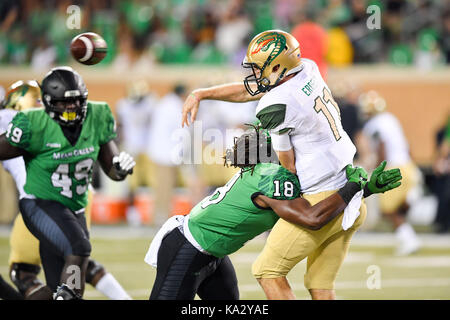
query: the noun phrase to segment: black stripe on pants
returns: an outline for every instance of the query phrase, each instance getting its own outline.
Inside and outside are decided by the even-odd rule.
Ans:
[[[222,258],[218,258],[211,255],[204,254],[191,245],[178,228],[174,228],[162,241],[158,254],[158,258],[157,273],[154,285],[150,296],[150,300],[193,300],[197,293],[202,300],[238,300],[239,298],[237,279],[234,268],[228,256]]]

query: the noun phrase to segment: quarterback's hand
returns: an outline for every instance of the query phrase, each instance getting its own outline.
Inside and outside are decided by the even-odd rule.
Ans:
[[[186,126],[189,126],[189,122],[193,123],[196,118],[196,116],[198,112],[200,100],[193,92],[189,94],[184,103],[182,111],[182,126],[183,128],[186,123]],[[188,115],[190,112],[190,122],[188,119]]]
[[[386,165],[386,161],[383,161],[373,172],[368,183],[367,182],[366,188],[369,194],[378,193],[383,193],[392,189],[396,188],[401,185],[400,179],[403,179],[399,168],[384,171]]]
[[[360,190],[364,189],[365,186],[367,182],[368,176],[367,172],[361,167],[354,167],[350,164],[346,166],[346,175],[349,182],[353,182],[358,184]]]
[[[132,174],[133,172],[133,168],[136,164],[132,156],[125,152],[121,152],[118,156],[114,156],[112,161],[114,167],[116,171],[116,175],[121,179],[125,178],[128,174]]]

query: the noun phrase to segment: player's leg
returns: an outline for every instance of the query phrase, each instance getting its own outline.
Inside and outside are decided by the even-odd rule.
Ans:
[[[51,299],[52,295],[50,288],[43,284],[37,277],[40,271],[41,261],[39,251],[39,242],[26,227],[23,221],[21,214],[19,214],[14,221],[13,227],[11,231],[10,240],[10,254],[9,258],[10,274],[11,279],[25,299],[34,300],[42,300]]]
[[[47,286],[50,290],[51,294],[49,298],[50,300],[53,299],[53,294],[57,289],[60,283],[61,276],[65,263],[64,259],[55,249],[54,251],[53,245],[45,241],[40,241],[39,250],[42,262],[43,269],[46,281]]]
[[[198,296],[203,300],[239,300],[239,294],[238,283],[236,275],[235,270],[228,256],[224,256],[226,257],[220,259],[216,271],[204,280],[200,285],[198,289]]]
[[[46,265],[43,255],[43,251],[50,250],[54,251],[59,256],[63,257],[65,262],[62,273],[60,275],[61,292],[68,292],[71,294],[65,296],[81,297],[84,291],[85,276],[88,260],[91,250],[85,217],[83,213],[76,214],[59,203],[54,201],[49,201],[38,199],[21,199],[20,206],[24,221],[27,227],[40,242],[41,250],[41,257],[47,277]]]
[[[128,223],[133,226],[137,226],[141,224],[141,218],[138,210],[135,205],[135,198],[137,189],[141,186],[146,173],[145,172],[143,166],[141,154],[134,157],[136,164],[133,169],[134,173],[128,177],[128,189],[129,187],[128,196],[128,204],[126,212],[126,218]]]
[[[176,181],[176,167],[170,166],[161,165],[157,165],[155,174],[156,176],[157,182],[154,188],[154,192],[155,192],[153,224],[156,227],[160,227],[167,219],[170,215],[172,210],[172,202],[173,192],[175,187]]]
[[[296,297],[285,275],[284,277],[272,278],[258,278],[257,280],[263,289],[267,299],[272,300],[295,300]]]
[[[153,288],[150,296],[150,300],[193,300],[201,283],[205,279],[215,271],[219,259],[209,255],[204,254],[191,245],[178,228],[176,228],[163,238],[158,252],[157,273]]]
[[[308,256],[307,263],[307,270],[304,279],[305,286],[309,291],[313,300],[335,300],[335,295],[334,284],[336,277],[348,251],[351,239],[354,234],[363,223],[367,214],[365,202],[360,207],[360,215],[351,228],[345,231],[341,229],[339,232],[333,234]]]
[[[328,238],[342,229],[341,225],[342,221],[342,214],[331,221],[319,230],[311,230],[279,219],[271,231],[262,252],[252,266],[252,272],[262,287],[268,299],[295,299],[295,296],[287,280],[286,276],[294,266],[308,256]],[[326,198],[336,191],[327,191],[323,192],[304,196],[312,205]]]
[[[318,240],[314,232],[279,219],[270,233],[262,251],[252,266],[252,272],[264,291],[268,299],[278,299],[282,300],[295,299],[295,296],[287,280],[286,276],[295,265],[306,257],[316,248],[316,244]]]
[[[380,205],[380,209],[383,214],[391,223],[395,231],[395,233],[398,243],[397,251],[396,253],[400,255],[407,255],[416,251],[420,248],[420,242],[412,226],[407,221],[406,217],[409,207],[407,200],[408,193],[417,185],[418,180],[416,171],[417,169],[414,164],[411,163],[400,167],[402,174],[402,182],[401,186],[388,192],[379,195]]]
[[[99,263],[93,259],[89,259],[86,274],[86,282],[90,284],[107,297],[113,300],[131,300],[131,298],[111,273],[107,272],[103,266]]]

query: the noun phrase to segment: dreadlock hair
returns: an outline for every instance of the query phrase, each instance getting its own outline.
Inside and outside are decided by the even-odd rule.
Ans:
[[[251,170],[252,175],[255,167],[258,163],[279,163],[278,157],[272,147],[269,135],[259,127],[250,124],[246,124],[254,128],[247,130],[243,135],[234,138],[234,144],[231,149],[227,149],[224,158],[223,156],[225,166],[229,166],[241,168],[241,178],[243,173]]]

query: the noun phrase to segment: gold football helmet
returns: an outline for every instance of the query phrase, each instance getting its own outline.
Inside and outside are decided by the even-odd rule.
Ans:
[[[382,112],[385,111],[386,107],[386,102],[384,98],[375,91],[374,90],[370,90],[370,91],[361,94],[358,99],[358,102],[361,109],[366,116],[370,117],[374,115]]]
[[[14,109],[20,111],[40,106],[40,89],[38,84],[35,80],[25,81],[19,80],[11,85],[8,89],[4,100],[2,103],[2,108],[7,108]]]
[[[298,41],[289,33],[279,30],[268,30],[256,35],[251,41],[248,47],[246,55],[242,63],[243,68],[252,68],[252,73],[244,79],[244,84],[247,90],[252,96],[269,90],[277,85],[282,79],[288,75],[301,70],[302,66],[300,49]],[[257,83],[257,90],[252,90],[250,83]]]

